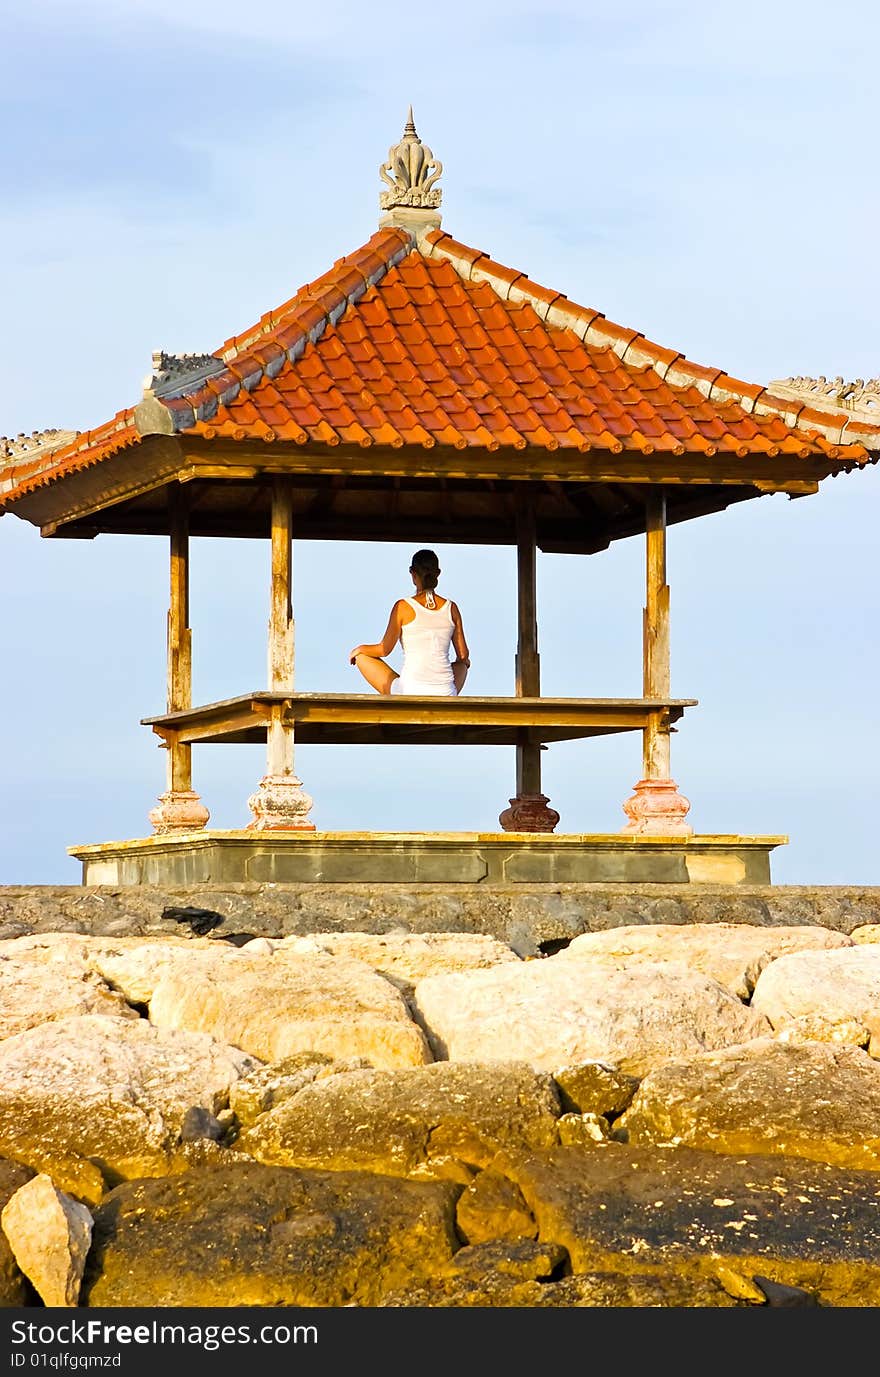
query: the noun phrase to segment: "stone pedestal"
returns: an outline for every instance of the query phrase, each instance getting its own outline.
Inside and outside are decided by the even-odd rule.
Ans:
[[[691,836],[694,829],[684,820],[690,808],[690,801],[679,793],[675,780],[668,779],[641,779],[634,787],[634,794],[622,804],[623,809],[629,820],[620,831],[630,834],[664,836]]]
[[[560,820],[560,814],[549,806],[549,798],[541,793],[521,793],[509,800],[510,806],[500,814],[499,821],[503,830],[509,832],[552,833]]]
[[[243,829],[235,831],[198,831],[68,848],[82,864],[84,886],[158,885],[171,890],[196,884],[246,886],[246,896],[255,884],[314,886],[312,918],[329,915],[321,896],[338,884],[362,914],[385,911],[380,900],[375,908],[365,886],[388,885],[399,895],[401,884],[428,887],[423,913],[436,913],[446,890],[477,893],[486,885],[486,914],[495,914],[506,904],[516,925],[532,905],[521,906],[521,896],[553,891],[549,909],[556,913],[560,885],[629,885],[637,893],[640,886],[711,884],[729,887],[770,884],[770,851],[787,842],[786,836],[658,836],[616,833],[612,834],[412,833],[381,833]],[[540,903],[533,911],[547,914]],[[588,902],[594,912],[595,895]]]
[[[162,834],[173,832],[193,832],[206,827],[210,817],[209,811],[202,803],[198,794],[191,790],[167,791],[159,796],[158,803],[148,814],[149,820],[157,833]]]
[[[315,824],[308,819],[314,800],[302,789],[302,781],[292,774],[281,776],[266,775],[262,778],[257,790],[247,801],[254,818],[248,825],[248,831],[284,831],[315,832]]]

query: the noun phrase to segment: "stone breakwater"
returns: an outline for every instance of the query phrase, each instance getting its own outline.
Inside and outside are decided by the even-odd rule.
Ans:
[[[327,931],[475,933],[494,936],[513,947],[521,956],[536,955],[543,944],[569,940],[581,933],[643,923],[687,924],[729,921],[763,925],[818,925],[848,934],[857,927],[880,922],[880,886],[715,886],[690,884],[543,884],[290,884],[252,883],[165,889],[152,886],[0,886],[0,939],[59,930],[102,935],[150,935],[177,931],[175,922],[161,918],[164,909],[174,906],[200,906],[222,916],[224,935],[260,935],[273,938]]]
[[[880,923],[876,890],[684,894],[559,888],[553,895],[490,895],[490,931],[472,931],[467,895],[374,894],[319,896],[310,922],[306,893],[31,890],[0,890],[0,1303],[6,1307],[247,1306],[739,1307],[776,1304],[851,1307],[880,1306]],[[214,915],[206,936],[160,913],[173,904]]]

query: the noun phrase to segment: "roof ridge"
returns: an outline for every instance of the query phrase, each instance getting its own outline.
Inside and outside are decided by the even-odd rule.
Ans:
[[[811,408],[805,398],[782,397],[770,390],[775,384],[751,384],[726,373],[723,369],[696,364],[680,352],[659,345],[638,331],[614,323],[601,312],[570,301],[565,294],[548,289],[530,279],[526,273],[498,263],[481,250],[471,248],[438,228],[418,236],[416,247],[426,258],[439,257],[448,260],[465,281],[488,284],[502,300],[527,301],[547,327],[571,330],[586,346],[612,349],[624,365],[650,367],[672,387],[694,387],[708,400],[724,403],[732,400],[748,414],[779,416],[792,429],[808,430],[830,442],[829,453],[832,458],[838,444],[873,438],[880,447],[880,429],[853,420],[851,412]]]
[[[222,367],[208,376],[196,376],[196,386],[171,396],[161,388],[145,387],[143,402],[135,408],[135,422],[141,435],[169,429],[175,433],[212,418],[220,406],[233,402],[243,388],[250,392],[265,376],[273,379],[287,362],[295,362],[309,343],[315,343],[329,326],[337,323],[347,309],[375,285],[415,247],[415,237],[396,226],[379,229],[362,247],[336,261],[330,270],[300,288],[286,303],[263,314],[253,327],[225,341],[213,354]]]

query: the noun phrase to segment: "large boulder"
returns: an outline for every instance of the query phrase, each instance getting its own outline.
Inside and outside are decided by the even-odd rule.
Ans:
[[[263,1116],[239,1137],[235,1147],[262,1162],[300,1167],[353,1168],[403,1176],[451,1177],[466,1182],[472,1169],[485,1166],[499,1149],[550,1146],[558,1141],[557,1126],[560,1104],[552,1079],[521,1063],[439,1064],[392,1071],[360,1070],[337,1074],[313,1082]]]
[[[94,1014],[133,1019],[140,1017],[122,996],[97,975],[77,963],[62,959],[40,960],[26,954],[18,955],[0,955],[0,1041],[47,1022],[82,1015]]]
[[[590,1061],[560,1068],[554,1072],[553,1078],[559,1092],[563,1108],[570,1113],[601,1115],[611,1120],[617,1117],[630,1103],[639,1083],[638,1079],[597,1061]]]
[[[236,1048],[222,1045],[205,1034],[162,1031],[144,1021],[88,1015],[45,1023],[0,1042],[0,1153],[69,1182],[72,1163],[84,1161],[111,1183],[132,1177],[159,1175],[170,1169],[187,1109],[199,1105],[214,1114],[227,1106],[230,1084],[255,1067],[255,1060]],[[89,1191],[68,1188],[76,1196],[89,1202]]]
[[[458,1245],[453,1221],[457,1187],[447,1182],[415,1182],[364,1173],[303,1171],[252,1163],[202,1170],[160,1180],[130,1182],[115,1188],[95,1211],[93,1241],[81,1301],[91,1307],[330,1307],[376,1305],[388,1290],[416,1285],[448,1265]]]
[[[423,1033],[411,1017],[402,994],[366,964],[343,956],[299,955],[278,949],[270,955],[251,956],[236,950],[226,960],[199,963],[190,971],[185,963],[161,976],[149,1002],[149,1018],[159,1028],[208,1033],[218,1041],[237,1046],[266,1062],[278,1061],[300,1052],[322,1052],[337,1059],[363,1057],[379,1069],[424,1065],[433,1060]]]
[[[55,1308],[74,1307],[78,1305],[80,1285],[91,1240],[92,1218],[87,1207],[58,1190],[48,1175],[38,1174],[20,1187],[7,1202],[0,1213],[0,1225],[21,1270],[29,1279],[46,1307]]]
[[[454,1061],[516,1060],[550,1072],[576,1062],[602,1061],[638,1078],[669,1060],[744,1041],[769,1032],[769,1023],[715,980],[677,964],[555,958],[500,965],[489,969],[426,978],[416,986],[412,1008],[426,1030],[436,1058]]]
[[[239,1131],[248,1128],[262,1115],[296,1094],[313,1081],[351,1070],[367,1068],[368,1064],[364,1058],[337,1061],[323,1053],[304,1052],[277,1062],[262,1064],[230,1087],[230,1109],[234,1115]]]
[[[827,1039],[866,1040],[873,1055],[880,1037],[880,944],[860,943],[843,950],[802,952],[779,958],[763,971],[756,984],[751,1003],[753,1008],[765,1015],[775,1030],[794,1034],[806,1024],[811,1036],[816,1038],[824,1027]]]
[[[180,963],[192,972],[198,961],[218,961],[229,955],[234,956],[236,949],[221,941],[173,934],[147,937],[115,935],[96,936],[58,931],[0,941],[0,959],[65,970],[71,978],[99,977],[129,1004],[147,1004],[159,977]]]
[[[761,1156],[729,1156],[682,1147],[642,1147],[610,1142],[589,1148],[559,1147],[508,1162],[507,1173],[516,1181],[539,1226],[538,1240],[565,1247],[574,1273],[615,1272],[714,1277],[729,1291],[739,1289],[747,1296],[756,1276],[806,1291],[826,1306],[875,1307],[880,1303],[880,1178],[874,1173],[803,1160]]]
[[[362,932],[344,933],[335,932],[285,938],[280,947],[296,954],[315,954],[340,955],[364,961],[408,996],[421,979],[428,976],[489,967],[502,963],[518,962],[522,959],[506,944],[491,936],[471,933],[430,933],[418,934],[402,932],[375,934]]]
[[[724,985],[743,1000],[749,999],[761,972],[771,961],[795,951],[851,947],[853,940],[841,933],[816,926],[765,927],[741,923],[697,923],[688,925],[672,924],[632,925],[607,931],[587,933],[575,938],[560,955],[570,959],[610,957],[626,960],[678,961]]]
[[[756,1287],[752,1300],[730,1294],[718,1280],[710,1277],[682,1276],[668,1270],[656,1273],[599,1272],[574,1275],[555,1280],[546,1277],[524,1280],[488,1266],[483,1272],[462,1272],[438,1277],[421,1286],[390,1293],[379,1302],[382,1307],[469,1308],[743,1308],[765,1303]]]
[[[633,1143],[675,1143],[735,1155],[768,1154],[806,1158],[857,1169],[880,1170],[880,1065],[857,1047],[837,1047],[824,1043],[788,1044],[770,1039],[762,1039],[659,1068],[643,1079],[633,1101],[615,1125]]]

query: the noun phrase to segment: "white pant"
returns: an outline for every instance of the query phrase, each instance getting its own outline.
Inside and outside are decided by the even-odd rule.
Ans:
[[[457,696],[457,691],[453,681],[447,687],[439,687],[435,684],[418,683],[418,681],[404,681],[402,676],[398,676],[392,683],[390,690],[391,695],[442,696]]]

